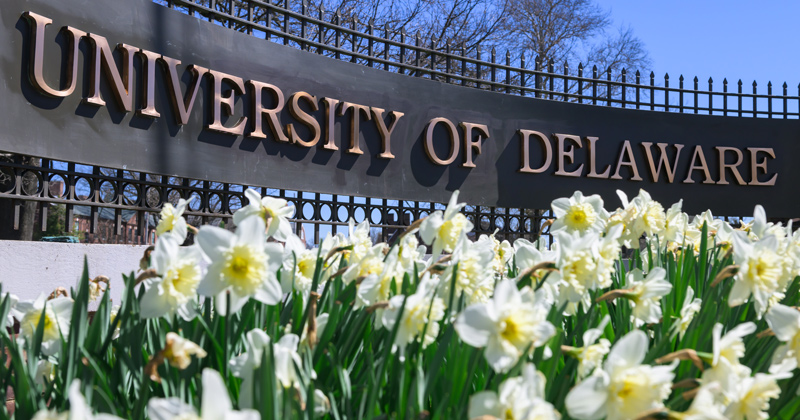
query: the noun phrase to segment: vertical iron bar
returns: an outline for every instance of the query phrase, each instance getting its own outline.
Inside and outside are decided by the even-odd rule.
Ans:
[[[727,117],[728,111],[728,83],[727,78],[723,78],[723,115]]]
[[[446,59],[445,62],[445,82],[448,84],[452,83],[451,82],[451,46],[450,42],[447,42],[445,48]]]
[[[505,67],[505,92],[506,94],[510,94],[510,87],[511,83],[510,70],[511,63],[510,62],[510,53],[507,49],[506,56]]]
[[[318,27],[318,42],[317,53],[321,55],[325,54],[324,53],[325,37],[325,27],[323,23],[324,21],[324,8],[321,4],[318,10],[318,18],[319,22]]]
[[[754,79],[752,86],[753,86],[753,118],[755,118],[758,116],[757,107],[757,83]]]
[[[683,93],[684,87],[684,76],[680,74],[679,79],[679,112],[682,113],[684,112],[684,91]]]
[[[526,81],[526,74],[525,70],[526,66],[525,56],[523,52],[520,59],[520,85],[521,89],[520,90],[520,94],[521,96],[525,96],[526,92],[525,93]]]
[[[788,86],[786,82],[784,82],[783,87],[783,108],[782,106],[783,112],[783,118],[786,119],[788,118],[788,113],[787,106],[788,106],[787,102],[788,90]]]
[[[490,88],[491,92],[496,90],[496,49],[493,47],[491,51],[490,79],[491,81]]]
[[[252,35],[253,31],[253,21],[254,17],[253,15],[254,9],[251,0],[247,0],[247,19],[248,23],[247,28],[247,33],[248,35]]]
[[[436,57],[435,53],[436,47],[436,37],[431,37],[430,58],[430,76],[431,80],[438,80],[438,78],[435,74],[435,69]]]
[[[357,30],[358,18],[354,17],[351,22],[351,31],[350,35],[351,47],[351,52],[352,52],[350,61],[353,63],[357,63],[358,44],[357,37]]]
[[[421,54],[421,38],[418,30],[416,34],[415,47],[415,77],[419,77],[422,75],[420,70]]]
[[[567,61],[565,60],[563,64],[563,77],[562,81],[563,85],[563,101],[568,101],[568,94],[569,72],[569,66]]]
[[[665,91],[664,98],[665,108],[665,112],[669,112],[669,76],[667,73],[665,76]]]
[[[290,15],[287,13],[290,9],[290,0],[285,0],[285,10],[283,14],[283,31],[284,35],[283,40],[284,45],[289,45],[289,29]]]
[[[341,59],[340,49],[341,47],[341,33],[339,23],[340,25],[340,20],[341,16],[339,11],[337,11],[334,16],[334,20],[335,42],[334,46],[335,48],[335,57],[337,60]]]
[[[541,57],[536,56],[535,61],[534,76],[535,74],[535,89],[534,91],[536,99],[540,97],[541,87],[541,76],[540,72],[541,68]]]
[[[465,55],[466,53],[464,45],[462,43],[461,52],[461,85],[466,87],[467,83],[467,67]]]
[[[481,88],[481,79],[482,81],[481,72],[482,74],[481,68],[481,64],[482,54],[481,45],[478,45],[476,51],[477,56],[476,54],[477,59],[476,64],[476,77],[477,81],[476,84],[476,88],[479,89]]]
[[[301,44],[301,50],[307,51],[309,49],[308,45],[305,41],[307,38],[307,21],[306,17],[308,16],[308,4],[307,0],[302,0],[301,13],[302,16],[301,21],[301,37],[303,41]]]
[[[710,77],[708,81],[708,101],[709,115],[713,115],[713,79]]]
[[[368,27],[368,58],[369,56],[368,63],[368,67],[373,67],[374,61],[373,62],[374,50],[374,21],[370,20]]]
[[[635,74],[635,97],[636,109],[640,109],[640,94],[641,78],[641,74],[639,70],[637,70]]]
[[[650,109],[653,110],[655,109],[655,92],[654,83],[655,77],[654,72],[651,71],[650,76]]]
[[[272,12],[272,0],[266,0],[265,24],[266,28],[265,36],[265,40],[271,41],[271,34]]]
[[[578,101],[579,103],[583,103],[583,64],[579,62],[578,71]]]
[[[698,80],[697,76],[695,76],[693,82],[694,80],[693,103],[694,113],[698,115],[698,106],[699,108],[698,99],[698,93],[699,89]]]
[[[389,52],[390,46],[389,42],[390,38],[389,27],[387,23],[384,27],[384,49],[383,53],[384,65],[384,70],[389,72]]]
[[[405,28],[401,28],[400,37],[400,64],[397,71],[401,74],[405,74],[405,53],[406,53],[405,49],[406,43],[405,39],[406,37]]]
[[[611,92],[612,88],[611,79],[612,78],[611,73],[611,67],[608,67],[606,71],[607,78],[606,89],[606,106],[612,106],[611,99]]]
[[[554,67],[554,63],[552,59],[550,59],[548,63],[548,75],[549,89],[548,87],[549,93],[549,99],[552,100],[554,99]]]
[[[593,66],[592,83],[592,103],[593,105],[597,105],[597,83],[598,75],[597,66],[595,65]]]
[[[626,75],[626,70],[624,67],[621,71],[621,104],[622,108],[626,108],[626,92],[627,88],[626,85],[627,80]]]
[[[770,80],[768,83],[768,92],[767,96],[768,102],[768,118],[772,118],[773,114],[772,109],[772,84]]]
[[[740,78],[738,81],[738,96],[737,94],[738,100],[738,116],[741,117],[742,115],[742,88],[743,84]]]

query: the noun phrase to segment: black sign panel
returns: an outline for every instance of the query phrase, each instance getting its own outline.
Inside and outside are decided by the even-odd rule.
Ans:
[[[749,215],[756,203],[764,204],[770,217],[795,216],[800,169],[791,156],[800,156],[800,121],[759,119],[642,111],[541,100],[457,86],[374,69],[279,45],[170,10],[146,0],[3,0],[0,17],[0,150],[51,158],[170,175],[308,191],[427,201],[446,201],[457,188],[464,202],[489,206],[548,208],[550,201],[581,189],[585,194],[602,193],[609,209],[619,204],[614,192],[620,189],[634,196],[641,187],[667,206],[683,197],[685,211],[698,212],[710,207],[716,214]]]

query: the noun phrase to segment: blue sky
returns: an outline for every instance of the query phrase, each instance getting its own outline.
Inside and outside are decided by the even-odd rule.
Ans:
[[[765,90],[768,80],[776,87],[788,82],[790,95],[797,92],[797,86],[800,81],[800,53],[797,45],[800,38],[800,0],[759,1],[724,0],[674,0],[664,1],[642,0],[595,0],[602,8],[611,9],[611,17],[616,25],[623,24],[630,25],[649,51],[657,79],[669,72],[670,79],[676,79],[682,73],[688,81],[698,76],[702,84],[712,76],[716,85],[726,77],[731,84],[740,79],[749,87],[755,79]]]

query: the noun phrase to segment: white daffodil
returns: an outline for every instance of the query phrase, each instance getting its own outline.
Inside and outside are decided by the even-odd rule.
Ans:
[[[578,373],[578,380],[582,379],[590,375],[601,367],[603,359],[608,353],[611,347],[610,341],[602,337],[603,331],[610,321],[610,317],[606,315],[597,328],[591,328],[584,332],[583,337],[583,346],[572,350],[575,357],[579,360]]]
[[[283,264],[281,270],[281,284],[283,293],[291,293],[294,291],[299,291],[304,303],[308,300],[312,285],[315,272],[317,268],[317,261],[318,255],[324,259],[330,249],[325,246],[331,241],[324,241],[320,249],[307,249],[305,244],[300,238],[292,233],[286,240],[284,249]],[[320,292],[325,287],[325,282],[330,274],[329,267],[322,267],[320,273],[320,281],[316,292]]]
[[[583,234],[589,231],[602,232],[609,216],[608,212],[604,209],[602,198],[597,194],[586,197],[578,190],[569,198],[561,198],[554,200],[551,204],[552,211],[556,219],[551,226],[551,232],[565,230],[570,233],[577,232]]]
[[[251,217],[256,217],[261,218],[266,227],[266,237],[271,238],[283,242],[293,233],[288,218],[294,214],[295,210],[294,206],[283,199],[268,196],[262,198],[256,190],[247,188],[244,193],[249,202],[247,206],[242,207],[233,214],[233,221],[238,227],[244,219]]]
[[[589,291],[610,286],[610,279],[605,279],[597,274],[600,267],[598,261],[599,257],[598,250],[599,235],[595,232],[590,231],[583,235],[577,233],[571,234],[563,230],[552,234],[558,243],[556,263],[558,271],[551,274],[553,281],[559,283],[559,296],[560,304],[568,303],[567,314],[575,313],[578,304],[582,304],[586,310],[591,304],[591,299]]]
[[[498,392],[490,391],[479,392],[471,396],[468,411],[468,419],[475,419],[488,417],[503,420],[557,420],[561,417],[554,407],[544,399],[544,393],[546,381],[544,375],[531,364],[526,364],[523,369],[522,376],[507,379],[501,383]]]
[[[542,294],[535,294],[528,288],[518,290],[513,280],[506,279],[498,282],[493,296],[488,302],[470,305],[457,318],[454,326],[462,341],[474,347],[486,347],[484,355],[495,372],[506,372],[515,365],[526,349],[543,346],[555,333],[555,327],[546,320],[550,307],[545,301]]]
[[[777,252],[778,241],[774,236],[766,236],[753,244],[744,232],[738,232],[733,236],[734,254],[734,261],[739,267],[734,279],[734,283],[729,296],[728,304],[732,307],[746,303],[752,294],[755,304],[755,308],[759,319],[768,309],[770,301],[775,297],[782,298],[785,285],[789,282],[784,278],[783,259]]]
[[[660,300],[672,290],[672,284],[665,280],[666,276],[666,270],[660,267],[654,267],[645,278],[641,270],[637,268],[627,273],[626,277],[627,281],[626,288],[631,291],[624,296],[631,302],[632,310],[632,316],[637,327],[647,323],[659,323],[662,315],[661,304]]]
[[[493,235],[481,235],[477,242],[486,241],[490,243],[493,251],[494,258],[492,263],[492,267],[498,277],[504,277],[508,270],[507,264],[514,256],[514,250],[509,241],[505,240],[501,242]]]
[[[612,277],[616,270],[616,263],[620,257],[621,247],[619,241],[623,229],[621,225],[616,225],[609,228],[605,235],[597,241],[598,267],[599,284],[608,285],[612,284]]]
[[[432,246],[432,254],[431,263],[435,263],[443,251],[449,253],[453,252],[461,237],[464,236],[473,229],[473,225],[460,211],[465,205],[465,203],[458,203],[457,200],[459,192],[455,191],[452,195],[448,204],[444,212],[440,211],[436,211],[424,219],[420,226],[419,235],[425,243]]]
[[[174,233],[181,244],[185,241],[188,233],[187,223],[183,216],[184,213],[188,204],[187,200],[183,199],[179,199],[177,205],[174,206],[170,203],[165,203],[162,208],[156,230],[156,235],[162,235],[168,232]]]
[[[747,322],[734,327],[723,336],[722,331],[724,327],[721,323],[715,324],[712,330],[712,360],[708,363],[712,366],[702,373],[702,380],[704,384],[718,383],[723,393],[728,394],[734,390],[737,383],[746,377],[750,376],[751,370],[746,366],[741,364],[740,359],[745,355],[745,346],[742,338],[756,331],[755,323]],[[729,402],[723,399],[723,403]]]
[[[204,296],[216,297],[216,307],[223,314],[236,312],[252,297],[265,304],[274,305],[282,298],[281,286],[276,277],[276,273],[282,261],[282,247],[275,243],[267,243],[264,231],[264,220],[252,217],[243,220],[238,226],[235,234],[221,228],[210,226],[203,226],[197,236],[198,244],[211,261],[205,276],[198,286],[197,292]],[[230,307],[226,307],[226,299],[230,299]]]
[[[370,275],[376,275],[380,274],[384,271],[385,267],[384,259],[386,258],[386,244],[380,243],[373,246],[357,261],[350,261],[350,264],[342,275],[342,280],[347,284],[360,278],[364,278]]]
[[[53,359],[47,358],[49,359],[40,360],[36,362],[36,370],[34,376],[35,382],[41,386],[45,389],[47,385],[51,383],[55,380],[57,361],[54,357]]]
[[[558,252],[551,250],[540,251],[535,244],[523,239],[517,239],[514,243],[514,247],[515,251],[514,255],[515,263],[520,274],[515,281],[518,282],[522,280],[521,276],[525,273],[528,273],[538,265],[549,262],[555,262]],[[530,274],[534,283],[539,290],[546,295],[548,303],[554,304],[558,293],[558,276],[548,275],[546,270],[536,269]]]
[[[427,273],[420,282],[415,293],[407,297],[400,295],[392,297],[389,301],[389,305],[382,314],[382,323],[387,329],[392,330],[397,322],[399,322],[397,333],[394,344],[399,350],[402,358],[405,347],[414,341],[424,333],[420,341],[423,349],[434,342],[439,333],[439,323],[444,316],[445,305],[442,299],[435,295],[436,287],[435,281],[431,280]],[[402,318],[398,319],[402,309]]]
[[[8,315],[4,318],[0,318],[0,328],[4,328],[9,327],[14,325],[14,315],[13,317],[14,310],[20,299],[15,295],[10,293],[6,293],[0,296],[0,305],[7,299],[8,303]]]
[[[169,332],[166,336],[166,346],[164,350],[164,358],[173,366],[182,370],[187,368],[191,363],[192,356],[199,358],[204,358],[207,354],[204,350],[195,343],[173,332]]]
[[[400,242],[398,245],[398,259],[399,269],[405,272],[413,273],[415,268],[421,271],[426,263],[422,260],[426,253],[426,247],[418,242],[416,235],[412,234],[414,232],[409,232],[401,238]]]
[[[487,241],[473,243],[464,236],[462,236],[452,255],[451,261],[441,275],[439,296],[449,300],[452,286],[455,285],[454,302],[463,294],[466,304],[486,302],[490,299],[495,283],[495,273],[492,267],[494,255],[492,243]]]
[[[150,266],[160,277],[149,279],[145,282],[146,291],[140,304],[142,318],[153,318],[163,316],[171,317],[176,312],[186,320],[190,320],[194,315],[194,304],[197,294],[197,288],[202,278],[200,263],[203,259],[203,253],[197,245],[181,247],[179,238],[172,234],[165,234],[158,238],[150,260]]]
[[[777,385],[777,380],[790,378],[791,374],[787,373],[777,374],[768,374],[758,373],[751,377],[746,377],[736,382],[733,392],[729,392],[731,402],[727,406],[724,412],[725,417],[729,420],[766,420],[770,418],[767,412],[769,409],[769,400],[780,398],[781,388]]]
[[[773,366],[769,371],[790,371],[800,365],[800,313],[797,309],[779,304],[775,304],[770,308],[765,317],[767,322],[774,333],[778,340],[785,343],[775,350],[773,361]]]
[[[604,417],[608,420],[617,420],[634,419],[646,411],[664,407],[663,402],[670,394],[676,364],[668,366],[659,366],[641,365],[648,350],[648,338],[642,330],[634,330],[623,337],[613,346],[601,370],[578,384],[567,395],[565,402],[569,415],[574,418],[584,420],[600,419]]]
[[[373,243],[370,234],[370,225],[367,219],[364,220],[356,226],[355,221],[351,218],[348,222],[348,237],[341,244],[352,246],[352,250],[347,253],[348,259],[351,264],[355,263],[368,254],[373,247]]]
[[[68,392],[68,397],[70,404],[70,408],[69,412],[57,413],[54,411],[44,410],[40,410],[34,415],[33,420],[122,420],[121,418],[110,414],[100,413],[102,414],[93,414],[91,408],[87,403],[81,392],[81,381],[75,378],[70,385]]]
[[[671,206],[666,213],[664,232],[661,245],[664,246],[669,242],[677,242],[681,241],[688,226],[688,215],[682,211],[682,200],[680,200]]]
[[[13,316],[19,320],[22,335],[27,341],[32,340],[40,321],[43,325],[43,332],[41,350],[46,356],[52,356],[58,353],[61,348],[62,335],[66,340],[69,334],[73,305],[72,299],[60,297],[48,301],[45,295],[41,294],[36,300],[19,302],[13,310]]]
[[[688,410],[680,414],[675,418],[683,420],[728,420],[723,413],[724,406],[716,402],[715,393],[719,392],[719,388],[718,384],[714,383],[713,384],[700,386]]]
[[[670,328],[672,339],[677,335],[682,340],[696,313],[700,311],[702,304],[702,300],[698,298],[694,298],[694,289],[690,286],[688,286],[683,304],[680,311],[680,318],[673,323]]]
[[[261,366],[261,361],[264,350],[270,346],[271,341],[269,336],[261,330],[255,329],[247,332],[247,352],[236,357],[230,361],[231,370],[234,376],[242,378],[242,383],[240,389],[239,406],[245,408],[254,408],[254,371]],[[274,370],[276,377],[283,388],[289,388],[296,385],[298,380],[296,370],[303,365],[297,350],[301,338],[294,334],[286,334],[276,343],[272,347],[274,362]]]
[[[202,371],[202,383],[201,416],[198,416],[193,406],[187,404],[175,397],[165,399],[159,398],[152,398],[148,403],[148,417],[152,420],[260,420],[260,414],[254,410],[244,409],[240,411],[234,410],[228,394],[228,390],[221,376],[217,371],[207,368]]]
[[[119,313],[120,307],[119,305],[113,305],[110,309],[110,311],[109,322],[113,324],[115,322],[115,318],[117,317]],[[118,322],[113,333],[112,334],[112,339],[115,339],[119,337],[120,333],[120,325]]]

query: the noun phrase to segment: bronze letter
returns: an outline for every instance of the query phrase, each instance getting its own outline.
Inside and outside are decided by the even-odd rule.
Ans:
[[[666,173],[668,183],[673,183],[679,159],[680,153],[684,145],[680,144],[675,144],[676,156],[671,168],[668,160],[667,151],[668,143],[656,143],[660,151],[660,158],[657,166],[655,165],[651,150],[652,142],[642,142],[641,145],[645,152],[646,159],[647,159],[653,182],[657,182],[660,176],[660,172],[663,166]]]
[[[326,140],[323,149],[332,150],[332,151],[339,150],[335,143],[335,135],[334,131],[335,119],[335,107],[339,104],[339,100],[331,98],[323,97],[322,100],[325,105],[326,125],[325,123]]]
[[[350,147],[346,152],[357,154],[363,154],[363,152],[360,148],[360,143],[359,139],[360,133],[360,114],[363,114],[366,120],[371,120],[370,107],[347,102],[342,102],[339,112],[339,116],[344,116],[349,108],[353,108],[351,123],[351,136]]]
[[[579,177],[583,169],[583,163],[575,171],[567,172],[564,170],[565,164],[565,160],[569,159],[569,163],[574,163],[574,154],[575,146],[570,145],[569,150],[564,150],[566,140],[571,140],[576,144],[579,149],[583,146],[580,137],[572,135],[555,133],[554,135],[557,140],[557,155],[558,155],[556,175],[572,177]]]
[[[454,124],[446,118],[439,117],[430,120],[426,130],[426,136],[425,151],[428,157],[437,165],[448,165],[454,162],[459,152],[459,145],[460,141],[458,137],[458,133]],[[451,154],[446,160],[442,160],[437,156],[433,146],[433,131],[437,123],[444,123],[448,131],[449,137],[451,144]]]
[[[231,127],[224,126],[221,121],[222,115],[222,109],[224,105],[226,115],[230,117],[233,113],[236,93],[243,94],[245,90],[244,82],[242,78],[213,70],[209,70],[209,74],[212,76],[214,89],[212,111],[212,123],[207,126],[207,129],[224,133],[236,135],[242,135],[245,129],[247,117],[243,116]],[[222,87],[223,80],[229,80],[235,84],[235,88],[228,91],[226,96],[223,96]]]
[[[263,116],[265,115],[276,140],[282,142],[290,141],[284,132],[278,117],[284,106],[284,96],[281,90],[276,86],[266,83],[251,80],[247,82],[252,88],[253,120],[253,131],[247,135],[256,138],[266,138],[266,134],[263,131]],[[269,90],[276,102],[275,108],[270,109],[264,108],[262,102],[262,93],[265,89]]]
[[[747,185],[768,186],[773,186],[775,185],[778,174],[774,174],[770,180],[765,182],[760,182],[758,179],[757,169],[762,169],[765,175],[767,172],[767,156],[761,162],[757,162],[757,153],[762,152],[766,153],[773,159],[776,157],[773,148],[753,148],[747,148],[751,156],[751,180]]]
[[[727,167],[731,170],[736,180],[739,185],[747,185],[738,171],[737,166],[741,164],[743,160],[743,152],[737,148],[731,147],[714,147],[717,149],[719,157],[719,175],[720,179],[716,184],[725,185],[729,184],[726,179],[725,170]],[[727,164],[725,161],[725,152],[732,151],[736,153],[737,159],[734,164]]]
[[[703,182],[705,184],[716,184],[711,177],[701,146],[697,145],[694,150],[687,176],[683,183],[694,183],[692,176],[692,172],[696,170],[702,170],[704,174],[705,178]],[[700,166],[695,163],[699,158]]]
[[[611,176],[611,179],[621,179],[623,178],[619,175],[621,167],[626,166],[630,167],[633,174],[630,180],[637,181],[642,181],[642,179],[639,175],[638,170],[633,153],[631,145],[629,140],[625,140],[621,151],[618,158],[616,170],[613,176]],[[622,160],[626,155],[628,160]]]
[[[541,173],[548,169],[552,161],[552,151],[549,139],[542,133],[537,131],[520,129],[519,131],[521,139],[522,149],[522,166],[518,171],[522,173]],[[529,140],[531,135],[537,136],[544,147],[545,153],[545,162],[540,168],[534,169],[530,168],[529,145]]]
[[[145,75],[143,77],[142,82],[143,99],[145,107],[137,111],[137,115],[155,118],[160,117],[160,113],[155,109],[155,90],[156,84],[155,79],[156,63],[160,55],[156,53],[142,49],[138,51],[144,58],[143,63]]]
[[[391,159],[395,157],[391,152],[391,135],[398,121],[405,113],[394,111],[390,113],[391,122],[389,125],[388,130],[382,116],[385,110],[377,107],[370,107],[375,120],[382,142],[382,152],[376,156],[381,157],[379,158]],[[330,141],[333,142],[332,135]]]
[[[320,140],[320,127],[318,121],[309,114],[300,108],[299,100],[304,97],[311,107],[312,112],[319,110],[316,97],[301,91],[295,93],[290,97],[289,104],[289,110],[292,116],[310,128],[313,138],[308,141],[302,140],[296,132],[293,124],[287,124],[287,130],[292,143],[296,143],[305,147],[312,147]]]
[[[124,44],[118,44],[117,48],[122,52],[122,72],[120,72],[113,57],[111,49],[106,38],[95,34],[89,34],[88,38],[94,49],[92,56],[90,68],[89,96],[84,100],[87,103],[103,107],[106,103],[100,96],[100,74],[102,69],[107,79],[110,79],[112,90],[119,106],[127,112],[133,111],[133,99],[130,80],[133,72],[133,61],[132,57],[137,48]]]
[[[43,78],[44,43],[45,27],[53,22],[48,18],[33,12],[27,11],[22,15],[28,19],[32,27],[32,39],[31,43],[33,50],[30,55],[30,61],[28,77],[33,86],[38,90],[43,93],[53,97],[66,97],[73,93],[75,88],[78,74],[78,62],[77,57],[79,50],[80,37],[86,36],[86,32],[74,28],[69,26],[62,28],[66,31],[69,42],[67,57],[65,78],[68,82],[67,86],[62,90],[52,89]]]
[[[473,162],[473,150],[477,151],[476,155],[481,153],[481,142],[482,138],[489,138],[488,127],[483,124],[478,124],[466,122],[463,122],[459,124],[464,130],[465,162],[461,165],[464,167],[474,168],[476,166]],[[474,129],[478,131],[477,137],[476,141],[472,139],[472,130]]]
[[[590,160],[589,165],[590,170],[586,177],[592,178],[596,178],[605,179],[609,178],[610,169],[610,165],[607,166],[605,170],[601,175],[596,172],[596,148],[595,143],[600,139],[597,137],[587,137],[588,143],[587,147],[589,151]]]
[[[201,82],[203,77],[209,70],[205,68],[191,64],[188,68],[192,75],[192,80],[189,85],[186,95],[183,95],[177,70],[177,66],[181,64],[180,60],[167,57],[162,55],[161,61],[167,68],[169,75],[167,79],[172,95],[169,96],[172,107],[175,114],[177,125],[184,125],[188,123],[189,117]]]

